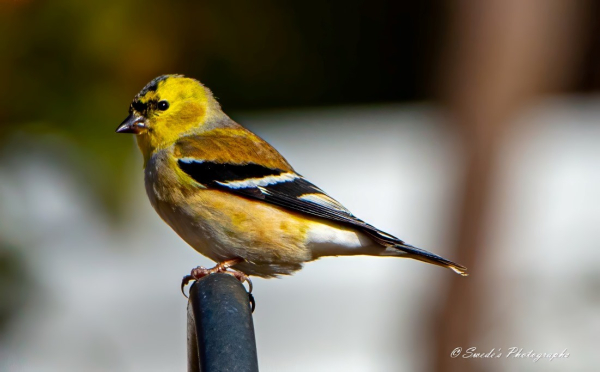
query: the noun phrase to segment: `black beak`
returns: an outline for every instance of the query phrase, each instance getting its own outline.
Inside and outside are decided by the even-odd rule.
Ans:
[[[132,113],[122,122],[116,130],[116,133],[127,133],[140,134],[146,127],[146,121],[144,117],[138,116]]]

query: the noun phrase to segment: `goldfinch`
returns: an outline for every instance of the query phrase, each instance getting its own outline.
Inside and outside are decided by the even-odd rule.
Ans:
[[[230,272],[243,281],[247,276],[272,277],[291,274],[301,268],[304,263],[326,256],[360,255],[406,257],[449,268],[462,275],[467,275],[465,267],[422,249],[413,246],[360,220],[338,202],[296,172],[280,153],[262,139],[235,122],[225,114],[209,89],[196,80],[180,75],[164,75],[152,80],[135,97],[129,108],[129,115],[117,129],[117,133],[135,133],[144,161],[145,186],[150,202],[159,215],[179,236],[200,253],[218,263],[214,269],[195,268],[182,284],[214,272]]]

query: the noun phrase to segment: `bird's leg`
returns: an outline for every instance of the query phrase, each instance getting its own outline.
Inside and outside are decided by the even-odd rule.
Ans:
[[[232,275],[242,283],[247,282],[249,286],[249,293],[251,293],[253,288],[252,283],[248,277],[242,272],[231,269],[229,268],[244,261],[242,258],[235,258],[221,262],[219,262],[215,267],[208,269],[200,266],[192,269],[190,274],[185,276],[182,280],[181,287],[182,292],[185,297],[184,287],[192,280],[196,281],[208,275],[215,273],[224,273]]]

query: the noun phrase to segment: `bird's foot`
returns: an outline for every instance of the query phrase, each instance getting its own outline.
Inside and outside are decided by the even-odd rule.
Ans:
[[[242,283],[247,282],[248,284],[248,291],[252,305],[254,311],[254,300],[252,294],[253,286],[251,281],[248,276],[241,272],[229,268],[244,261],[240,258],[235,259],[227,260],[219,263],[214,267],[208,269],[200,266],[192,269],[190,274],[183,277],[181,285],[181,290],[185,297],[187,298],[184,291],[185,286],[192,281],[196,281],[211,274],[218,273],[225,273],[233,276]]]

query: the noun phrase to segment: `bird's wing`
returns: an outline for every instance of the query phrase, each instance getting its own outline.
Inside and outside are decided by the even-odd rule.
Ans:
[[[204,187],[218,189],[279,206],[294,211],[377,231],[377,229],[357,218],[341,204],[329,196],[322,190],[294,171],[278,152],[261,139],[241,137],[189,136],[182,139],[175,146],[175,154],[179,168]]]
[[[236,153],[241,150],[247,154],[267,154],[272,158],[266,159],[261,156],[246,156],[242,159],[231,156],[219,156],[205,148],[201,149],[203,145],[226,150],[224,143],[231,139],[209,139],[198,137],[188,137],[176,145],[177,162],[180,169],[203,187],[217,189],[278,206],[293,211],[333,221],[358,228],[383,246],[394,247],[413,255],[443,266],[465,268],[425,250],[409,245],[392,235],[388,234],[361,220],[319,188],[294,171],[282,157],[264,141],[257,143],[255,141],[245,142],[238,139],[228,148]],[[271,149],[279,159],[273,159]],[[268,145],[268,151],[263,148]]]

